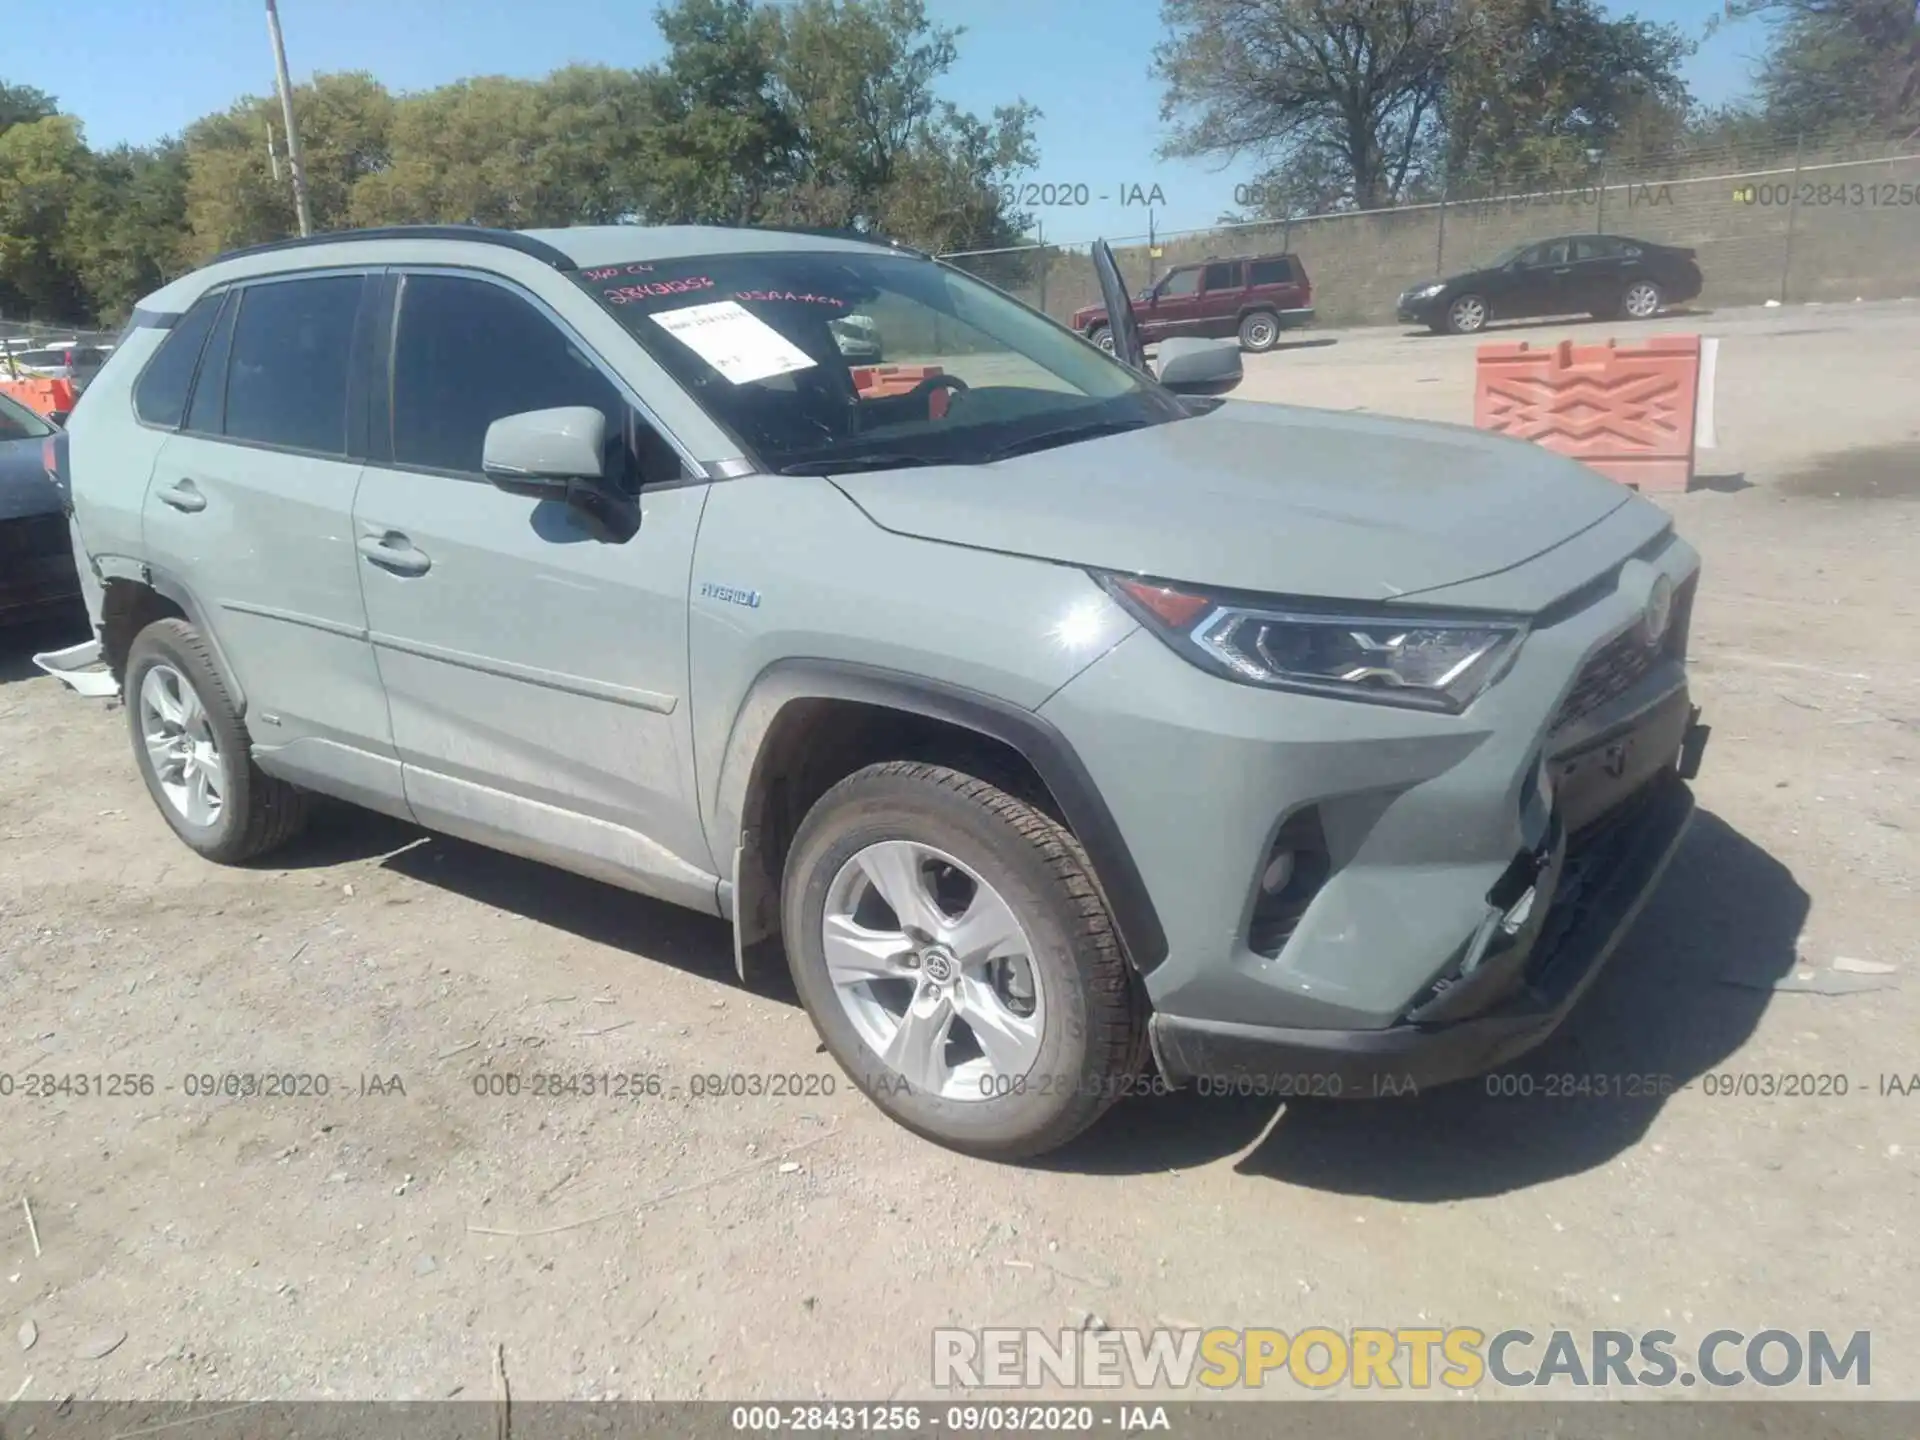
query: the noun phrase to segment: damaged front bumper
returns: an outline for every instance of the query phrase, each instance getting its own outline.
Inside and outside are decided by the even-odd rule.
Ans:
[[[1574,1007],[1633,924],[1683,840],[1695,807],[1688,781],[1697,775],[1709,732],[1683,690],[1626,735],[1605,736],[1552,764],[1555,807],[1544,842],[1519,857],[1488,894],[1486,919],[1460,947],[1458,963],[1412,1005],[1400,1023],[1378,1030],[1285,1029],[1156,1015],[1150,1024],[1155,1059],[1169,1082],[1251,1086],[1251,1093],[1349,1098],[1402,1094],[1480,1075],[1544,1043]],[[1582,801],[1600,811],[1580,814]]]

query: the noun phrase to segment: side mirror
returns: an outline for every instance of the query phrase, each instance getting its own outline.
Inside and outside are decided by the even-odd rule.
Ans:
[[[497,420],[489,426],[483,444],[482,469],[488,479],[501,488],[516,492],[561,496],[583,483],[596,491],[605,481],[606,416],[593,407],[565,407],[517,413]]]
[[[1243,378],[1243,365],[1237,340],[1216,340],[1191,337],[1175,337],[1162,342],[1158,349],[1157,377],[1161,385],[1178,393],[1200,395],[1224,394],[1237,386]]]

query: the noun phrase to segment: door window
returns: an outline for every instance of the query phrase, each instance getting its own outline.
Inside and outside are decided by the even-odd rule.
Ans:
[[[1574,242],[1574,260],[1579,261],[1589,261],[1615,259],[1620,256],[1622,248],[1619,242],[1605,237],[1585,237]]]
[[[400,465],[479,476],[487,428],[498,419],[527,411],[578,406],[597,408],[608,420],[608,476],[632,492],[642,483],[679,476],[682,466],[674,450],[632,410],[610,378],[550,319],[526,299],[492,282],[456,276],[424,274],[406,276],[401,298],[393,377],[393,459]]]
[[[1159,293],[1162,298],[1185,297],[1197,294],[1202,272],[1198,267],[1171,272],[1161,286]]]
[[[224,435],[233,438],[329,455],[346,454],[348,373],[353,331],[364,279],[356,275],[281,281],[250,286],[242,294],[232,337],[226,392]]]
[[[140,421],[169,429],[180,426],[201,354],[225,296],[218,294],[203,297],[185,312],[165,335],[134,388],[134,406]]]
[[[1211,264],[1205,267],[1204,276],[1204,288],[1209,291],[1238,289],[1243,287],[1242,266],[1237,262]]]

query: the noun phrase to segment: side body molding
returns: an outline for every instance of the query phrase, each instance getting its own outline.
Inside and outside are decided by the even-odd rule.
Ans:
[[[768,875],[759,850],[765,821],[761,803],[768,789],[766,740],[787,706],[808,701],[837,700],[893,709],[949,723],[1000,742],[1024,756],[1044,782],[1088,856],[1130,961],[1143,974],[1165,958],[1169,942],[1119,827],[1087,770],[1059,730],[1035,713],[974,690],[886,668],[830,659],[788,658],[771,663],[754,682],[737,716],[720,767],[711,835],[717,855],[732,854],[734,883],[722,889],[736,931],[736,963],[743,978],[769,943],[778,943],[779,903],[777,878]]]

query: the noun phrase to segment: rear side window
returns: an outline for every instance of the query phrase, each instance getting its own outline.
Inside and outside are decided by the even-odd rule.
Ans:
[[[234,327],[243,292],[232,292],[215,326],[212,337],[205,349],[197,382],[194,387],[186,422],[189,431],[213,435],[221,434],[224,426],[226,389]]]
[[[210,295],[195,303],[165,335],[156,353],[151,357],[134,389],[134,406],[139,419],[148,424],[170,429],[180,426],[199,358],[224,296]]]
[[[1295,277],[1291,263],[1286,257],[1252,262],[1250,269],[1250,284],[1256,286],[1292,283]]]
[[[1242,288],[1241,266],[1237,262],[1212,264],[1205,268],[1204,289],[1209,290],[1220,290]]]
[[[240,309],[233,329],[226,385],[224,434],[230,438],[331,455],[343,455],[347,449],[347,398],[352,339],[364,279],[356,275],[271,282],[248,287],[239,298]]]

